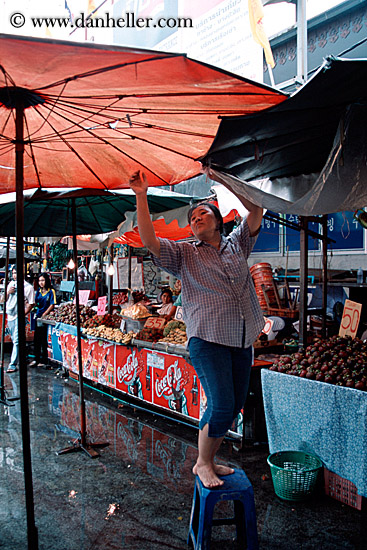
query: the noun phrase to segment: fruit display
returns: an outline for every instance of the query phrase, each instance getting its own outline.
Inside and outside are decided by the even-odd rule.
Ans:
[[[359,339],[353,339],[350,337],[333,336],[327,339],[318,339],[304,349],[288,355],[282,355],[269,368],[270,370],[315,380],[322,382],[363,390],[367,390],[367,342],[363,342]]]
[[[119,314],[113,313],[115,314],[110,314],[98,315],[94,314],[94,316],[86,321],[83,325],[84,328],[92,328],[104,325],[104,326],[114,328],[119,328],[121,324],[122,319]]]
[[[186,333],[186,326],[184,322],[175,320],[170,320],[165,326],[163,332],[163,336],[166,337],[175,329],[179,329],[185,333]]]
[[[133,305],[128,307],[121,310],[121,315],[135,319],[145,318],[150,316],[150,314],[148,310],[144,305],[140,304],[135,304]]]
[[[48,320],[65,323],[65,324],[76,325],[76,308],[75,304],[67,303],[68,304],[63,304],[56,308],[46,316],[44,318]],[[95,311],[87,306],[79,306],[80,316],[80,320],[81,326],[85,326],[89,319],[95,316]]]
[[[128,301],[128,297],[127,293],[123,292],[119,292],[113,295],[113,306],[116,306],[121,305],[127,302]]]
[[[91,328],[87,328],[83,329],[83,334],[93,337],[100,338],[113,341],[117,343],[125,344],[126,345],[130,343],[135,335],[135,333],[131,331],[128,333],[123,333],[119,328],[115,328],[107,327],[102,325],[102,326]]]
[[[133,303],[136,304],[143,301],[145,303],[150,303],[150,301],[143,291],[139,291],[135,290],[137,291],[132,291],[132,295]]]
[[[152,342],[157,342],[163,338],[163,331],[162,329],[150,328],[142,328],[136,335],[136,339],[139,340],[147,341]]]
[[[160,342],[171,343],[171,344],[180,345],[185,345],[187,340],[187,338],[186,331],[179,328],[175,328],[171,330],[170,330],[169,334],[159,341]]]

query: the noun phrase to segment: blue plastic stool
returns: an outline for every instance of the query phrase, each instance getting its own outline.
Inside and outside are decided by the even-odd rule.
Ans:
[[[237,541],[242,548],[249,550],[258,550],[258,543],[257,528],[255,506],[253,489],[251,484],[243,470],[236,469],[233,474],[225,476],[218,476],[224,481],[224,485],[211,489],[204,487],[198,476],[196,477],[187,544],[193,546],[194,550],[209,550],[210,546],[212,526],[219,525],[236,525]],[[219,501],[233,501],[234,505],[234,517],[230,518],[213,519],[213,515],[215,504]]]

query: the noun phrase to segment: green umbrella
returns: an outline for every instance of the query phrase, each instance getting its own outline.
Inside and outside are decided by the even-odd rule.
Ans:
[[[71,207],[74,200],[76,208],[76,228],[77,234],[96,234],[105,233],[116,230],[119,224],[125,220],[125,212],[136,210],[136,198],[132,190],[110,191],[105,190],[77,188],[73,189],[53,190],[40,189],[24,191],[24,236],[63,236],[72,234],[72,224]],[[151,187],[148,191],[148,200],[151,213],[158,213],[179,208],[190,204],[192,200],[191,196]],[[0,236],[15,236],[15,193],[0,195]]]

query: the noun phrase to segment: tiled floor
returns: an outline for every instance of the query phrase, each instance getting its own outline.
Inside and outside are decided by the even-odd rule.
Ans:
[[[59,377],[51,370],[31,369],[29,373],[29,401],[35,522],[38,533],[38,548],[44,550],[185,550],[194,482],[191,469],[196,457],[196,429],[131,407],[89,389],[85,390],[88,441],[108,442],[110,446],[100,449],[98,458],[92,459],[82,452],[58,455],[57,451],[69,446],[69,441],[77,437],[80,425],[78,388],[75,382]],[[275,496],[271,479],[263,479],[264,474],[270,475],[266,460],[268,453],[267,445],[247,446],[240,452],[234,450],[231,442],[225,442],[221,454],[223,460],[245,470],[254,488],[260,548],[266,550],[312,550],[367,549],[367,515],[324,496],[321,490],[309,501],[295,505],[282,501]],[[13,406],[0,405],[0,550],[27,550],[27,521],[24,488],[20,400],[15,400]],[[230,550],[236,548],[233,527],[217,527],[213,529],[212,550]],[[4,376],[8,397],[19,395],[18,373]]]

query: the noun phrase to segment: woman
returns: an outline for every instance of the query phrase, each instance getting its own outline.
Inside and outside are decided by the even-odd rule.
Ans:
[[[54,289],[51,288],[51,283],[49,275],[46,273],[42,273],[38,279],[38,283],[39,287],[35,295],[36,314],[35,315],[36,320],[44,317],[53,310],[56,303],[56,295]],[[47,325],[38,326],[37,321],[36,322],[34,340],[34,348],[35,360],[31,362],[29,366],[46,366],[48,362],[47,343]]]
[[[171,320],[174,316],[177,308],[173,302],[173,294],[171,289],[164,289],[161,294],[162,305],[158,310],[157,308],[157,313],[162,317],[164,317],[167,321]]]
[[[147,199],[148,181],[138,171],[130,180],[130,187],[136,194],[138,226],[142,241],[152,254],[154,263],[181,280],[183,311],[186,327],[191,361],[199,377],[207,398],[207,408],[199,424],[198,457],[192,473],[199,476],[204,486],[211,488],[219,486],[225,482],[219,477],[233,473],[232,468],[215,463],[215,456],[227,431],[245,403],[252,362],[252,345],[264,326],[264,321],[247,263],[247,259],[254,245],[260,228],[263,212],[261,208],[238,196],[249,212],[247,218],[227,237],[222,237],[223,220],[219,211],[212,203],[205,203],[194,206],[189,211],[188,220],[197,243],[178,243],[156,237],[150,216]]]

